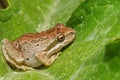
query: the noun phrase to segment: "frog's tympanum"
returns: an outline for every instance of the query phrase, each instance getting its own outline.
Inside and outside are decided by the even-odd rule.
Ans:
[[[26,70],[33,69],[42,65],[49,66],[52,64],[59,55],[62,48],[69,44],[74,40],[75,36],[75,31],[73,29],[66,27],[63,25],[59,23],[52,28],[46,31],[42,31],[41,33],[31,33],[25,34],[21,36],[12,42],[7,39],[3,39],[2,41],[3,43],[2,48],[4,55],[5,58],[8,63],[14,67],[18,68],[19,69]]]

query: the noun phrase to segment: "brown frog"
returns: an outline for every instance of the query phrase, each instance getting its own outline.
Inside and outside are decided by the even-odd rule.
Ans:
[[[2,49],[5,57],[7,61],[8,62],[13,66],[19,69],[25,70],[32,69],[33,69],[42,65],[42,64],[46,66],[50,66],[55,60],[59,56],[61,49],[72,42],[75,38],[75,31],[73,29],[66,27],[62,24],[58,23],[52,28],[46,31],[42,31],[41,33],[31,33],[25,34],[21,36],[12,42],[7,39],[3,39],[2,42],[3,42]]]

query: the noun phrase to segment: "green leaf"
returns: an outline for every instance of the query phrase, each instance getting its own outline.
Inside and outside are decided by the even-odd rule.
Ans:
[[[4,38],[8,38],[9,40],[13,40],[25,33],[34,32],[39,32],[46,29],[50,28],[58,22],[66,24],[68,26],[72,27],[76,32],[76,38],[74,42],[65,49],[59,57],[50,67],[44,69],[38,69],[34,71],[26,71],[24,72],[15,70],[10,68],[5,61],[4,57],[1,49],[0,54],[0,79],[11,80],[31,80],[35,79],[36,80],[40,79],[47,80],[101,80],[119,80],[120,76],[120,69],[119,71],[120,66],[119,61],[120,63],[120,53],[119,49],[120,45],[120,13],[120,1],[118,0],[68,0],[33,0],[35,1],[29,0],[26,1],[22,0],[9,0],[9,5],[7,9],[3,10],[0,9],[0,31],[1,35],[0,40]]]

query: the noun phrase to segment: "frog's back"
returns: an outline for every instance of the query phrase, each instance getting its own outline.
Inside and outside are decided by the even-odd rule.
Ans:
[[[17,39],[13,41],[13,43],[16,47],[23,55],[25,60],[25,64],[29,66],[36,67],[40,66],[41,65],[43,64],[41,63],[37,60],[36,61],[35,54],[36,54],[42,51],[45,51],[46,50],[49,43],[50,40],[51,42],[50,38],[51,39],[53,38],[49,36],[51,35],[49,34],[48,33],[43,31],[44,32],[39,33],[35,33],[25,34],[23,35]]]

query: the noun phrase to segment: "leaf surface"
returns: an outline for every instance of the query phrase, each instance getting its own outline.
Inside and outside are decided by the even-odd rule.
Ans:
[[[30,0],[26,1],[22,0],[18,1],[14,0],[9,0],[9,6],[8,8],[4,10],[0,10],[0,31],[1,35],[0,40],[4,38],[8,38],[9,40],[13,40],[25,33],[35,32],[39,32],[50,28],[54,25],[59,22],[71,27],[76,30],[76,38],[74,42],[65,49],[57,60],[48,68],[42,69],[38,69],[34,71],[27,71],[23,72],[12,70],[7,64],[4,59],[2,54],[3,54],[1,49],[0,54],[0,79],[3,80],[3,79],[8,80],[27,80],[25,79],[32,80],[36,80],[40,79],[47,80],[97,80],[118,80],[120,77],[120,69],[119,71],[120,66],[119,61],[120,63],[120,53],[119,49],[120,45],[120,13],[120,1],[118,0],[84,0],[86,1],[80,0],[33,0],[35,1]]]

